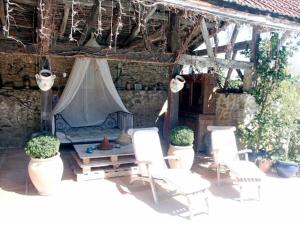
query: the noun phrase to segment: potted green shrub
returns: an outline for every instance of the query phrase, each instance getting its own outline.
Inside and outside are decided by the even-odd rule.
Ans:
[[[189,170],[192,166],[194,159],[193,140],[194,142],[194,133],[192,129],[186,126],[177,126],[171,130],[169,137],[170,143],[168,154],[170,156],[175,156],[176,159],[169,159],[169,164],[171,168],[176,168],[185,169]]]
[[[59,148],[60,142],[56,137],[49,135],[42,135],[35,137],[31,138],[27,143],[25,149],[26,154],[31,157],[31,159],[28,165],[28,170],[30,178],[35,187],[41,195],[49,195],[53,193],[58,187],[62,177],[63,169],[63,163],[60,157]]]

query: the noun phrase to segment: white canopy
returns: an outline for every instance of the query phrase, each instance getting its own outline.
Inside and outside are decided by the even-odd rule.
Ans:
[[[118,111],[128,112],[118,94],[113,82],[107,60],[103,59],[87,58],[76,58],[72,70],[65,88],[57,104],[52,112],[53,118],[53,122],[52,131],[54,131],[54,115],[60,113],[67,122],[73,127],[77,127],[99,125],[104,122],[108,114]]]

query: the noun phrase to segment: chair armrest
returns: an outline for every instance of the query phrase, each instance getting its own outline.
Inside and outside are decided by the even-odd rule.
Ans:
[[[250,149],[245,149],[238,151],[238,154],[241,155],[241,154],[245,155],[246,162],[247,161],[249,161],[248,157],[248,153],[251,153],[253,151]]]
[[[138,161],[138,160],[134,162],[137,164],[143,164],[150,165],[153,163],[150,161]]]
[[[172,156],[168,156],[162,157],[165,159],[173,159],[177,160],[181,159],[177,156],[173,155]]]

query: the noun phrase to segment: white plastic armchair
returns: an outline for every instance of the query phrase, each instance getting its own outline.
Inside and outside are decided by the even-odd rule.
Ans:
[[[220,179],[220,169],[221,165],[226,166],[234,176],[240,187],[240,200],[243,200],[242,191],[244,185],[253,184],[257,185],[258,191],[258,199],[260,199],[260,193],[261,181],[265,174],[253,163],[248,161],[248,157],[247,153],[251,152],[251,150],[244,150],[238,151],[236,140],[234,132],[236,128],[232,126],[208,126],[207,130],[211,131],[211,144],[213,157],[215,162],[217,166],[217,180],[219,185]],[[245,154],[245,160],[240,160],[240,154]]]
[[[207,188],[210,186],[209,182],[203,179],[198,175],[193,173],[188,170],[178,169],[169,169],[165,161],[168,157],[164,157],[158,133],[158,129],[155,127],[151,128],[131,129],[128,130],[128,134],[132,136],[132,141],[136,159],[139,167],[140,172],[140,176],[133,179],[132,182],[137,180],[148,181],[150,184],[154,200],[155,203],[159,203],[157,193],[156,194],[155,181],[158,180],[162,180],[166,182],[176,189],[176,192],[185,196],[187,200],[191,219],[193,215],[191,201],[190,197],[196,193],[200,193],[204,194],[206,204],[208,210],[208,202],[206,192]]]

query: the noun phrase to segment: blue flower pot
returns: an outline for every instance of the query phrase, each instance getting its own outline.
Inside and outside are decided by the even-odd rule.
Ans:
[[[286,178],[288,178],[295,175],[298,170],[299,170],[299,166],[297,164],[293,163],[284,162],[280,161],[277,161],[274,166],[277,172],[278,176]]]

